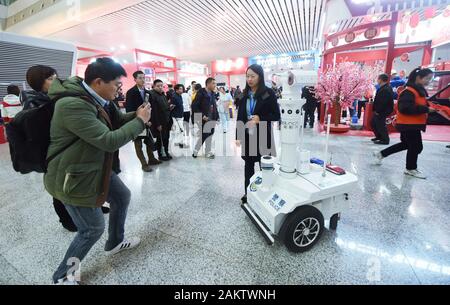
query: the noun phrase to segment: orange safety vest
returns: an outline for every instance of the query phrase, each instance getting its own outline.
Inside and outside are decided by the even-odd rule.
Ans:
[[[398,102],[396,106],[397,120],[396,124],[415,125],[426,125],[428,117],[428,113],[410,115],[401,113],[398,108]],[[426,97],[422,97],[414,88],[410,87],[406,87],[402,92],[402,95],[405,91],[409,91],[414,94],[415,100],[416,105],[427,106],[428,106],[428,103]]]

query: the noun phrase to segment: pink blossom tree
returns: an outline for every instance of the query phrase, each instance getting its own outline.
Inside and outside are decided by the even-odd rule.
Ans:
[[[364,68],[357,64],[349,62],[338,63],[334,68],[329,69],[324,73],[322,73],[319,77],[318,85],[316,87],[316,97],[327,105],[331,106],[335,112],[334,123],[337,128],[340,122],[342,108],[351,107],[354,101],[362,98],[368,91],[373,90],[376,77],[374,77],[379,69],[379,67],[372,67]]]

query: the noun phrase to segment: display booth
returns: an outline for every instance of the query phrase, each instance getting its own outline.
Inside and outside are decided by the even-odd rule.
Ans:
[[[246,81],[245,74],[249,63],[247,58],[239,58],[213,61],[211,64],[211,75],[215,78],[218,83],[225,83],[228,88],[234,88],[238,86],[243,87]]]
[[[320,69],[322,73],[342,62],[351,62],[358,63],[364,66],[382,66],[382,72],[391,75],[396,71],[403,79],[416,67],[433,65],[433,50],[437,47],[450,42],[450,6],[435,6],[431,7],[354,18],[348,22],[341,22],[332,25],[325,36],[325,43],[322,64]],[[372,104],[367,102],[364,113],[363,126],[364,130],[371,130]],[[325,105],[322,104],[320,121],[323,125],[326,113]],[[392,123],[395,118],[394,114],[388,119],[387,123]],[[389,124],[389,131],[395,131],[394,127]],[[335,111],[330,111],[333,117]]]

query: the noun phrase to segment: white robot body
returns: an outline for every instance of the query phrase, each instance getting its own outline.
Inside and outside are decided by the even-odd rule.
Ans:
[[[306,170],[304,163],[299,162],[300,155],[309,156],[309,152],[305,152],[303,146],[299,149],[302,106],[306,103],[300,97],[300,92],[304,85],[314,84],[317,80],[317,76],[315,72],[302,71],[296,74],[289,72],[280,77],[283,84],[283,97],[280,101],[282,123],[281,130],[281,155],[279,164],[276,158],[269,156],[263,156],[261,163],[262,171],[253,176],[247,192],[247,202],[241,206],[266,239],[269,244],[273,244],[276,236],[285,243],[289,250],[296,252],[308,251],[320,237],[324,224],[324,219],[331,219],[330,227],[335,229],[341,213],[348,208],[348,195],[357,184],[357,177],[349,172],[341,176],[330,173],[325,174],[323,166],[312,164]],[[298,164],[303,164],[301,171]],[[312,238],[316,231],[317,235]]]

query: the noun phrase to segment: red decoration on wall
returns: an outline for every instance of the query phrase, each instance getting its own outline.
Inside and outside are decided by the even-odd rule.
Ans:
[[[407,62],[409,59],[409,53],[405,53],[403,54],[402,54],[400,58],[402,62]]]
[[[339,41],[339,39],[337,38],[333,38],[331,41],[332,46],[335,47],[338,45]]]
[[[377,28],[370,28],[365,31],[364,35],[366,39],[372,39],[374,38],[378,35],[378,31],[379,32]]]
[[[409,22],[411,27],[414,28],[415,28],[419,25],[420,21],[420,17],[419,14],[415,13],[411,16],[410,22]]]
[[[430,19],[434,17],[435,17],[436,13],[436,8],[434,7],[428,7],[430,8],[426,8],[424,12],[424,15],[426,19]]]
[[[355,40],[356,36],[357,35],[353,32],[351,32],[347,34],[346,33],[345,40],[348,44],[349,43],[353,42]]]

